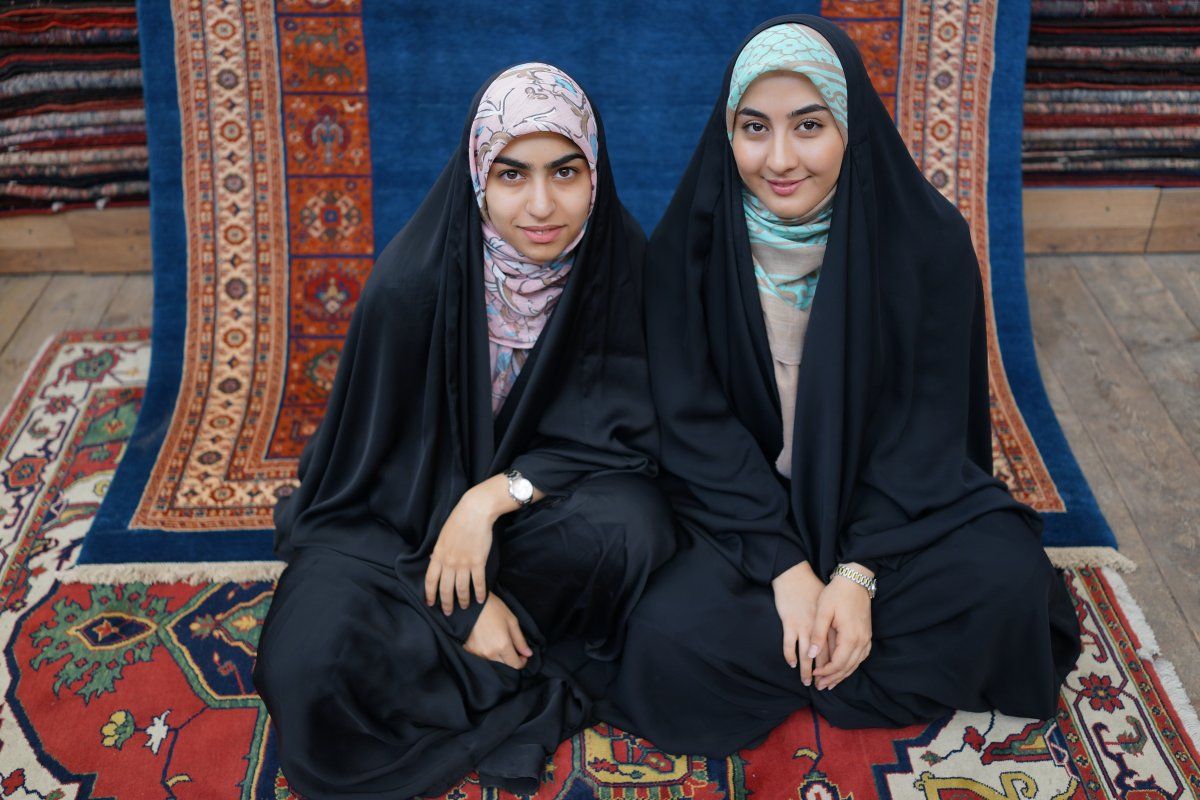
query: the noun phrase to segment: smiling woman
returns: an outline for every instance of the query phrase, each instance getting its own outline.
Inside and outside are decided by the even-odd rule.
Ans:
[[[799,218],[811,212],[832,192],[836,184],[846,143],[844,131],[835,121],[820,92],[808,76],[793,72],[770,72],[756,79],[742,96],[736,111],[730,137],[734,157],[742,182],[759,203],[778,218]]]
[[[532,262],[552,262],[577,243],[582,234],[590,210],[592,183],[584,153],[562,135],[551,133],[532,133],[518,137],[506,146],[504,154],[496,157],[488,174],[484,212],[488,220],[503,239],[511,243]]]
[[[411,220],[380,255],[354,314],[325,416],[301,456],[298,489],[276,507],[276,552],[287,561],[261,635],[254,679],[278,732],[280,757],[287,780],[307,798],[395,798],[446,791],[476,769],[483,784],[523,793],[536,792],[547,756],[561,741],[591,722],[595,692],[580,682],[589,668],[601,675],[623,647],[625,622],[652,571],[673,553],[676,539],[667,504],[651,480],[658,440],[639,314],[644,235],[616,197],[599,118],[578,83],[553,66],[531,62],[501,72],[476,96],[458,150]]]
[[[647,249],[646,323],[652,386],[661,424],[660,476],[680,523],[694,542],[657,573],[632,617],[618,676],[600,711],[608,721],[672,751],[724,756],[759,741],[798,708],[810,707],[837,727],[905,726],[963,709],[1045,718],[1055,714],[1058,689],[1080,653],[1079,628],[1067,589],[1040,546],[1041,519],[993,477],[983,288],[969,229],[961,213],[924,178],[874,89],[853,40],[828,19],[798,14],[764,24],[745,41],[726,73],[724,86],[695,154]]]

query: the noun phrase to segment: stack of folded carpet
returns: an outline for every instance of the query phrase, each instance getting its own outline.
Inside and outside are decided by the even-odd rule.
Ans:
[[[0,214],[26,213],[76,207],[146,203],[148,195],[148,162],[135,0],[5,0],[0,3]]]
[[[1025,185],[1143,185],[1174,186],[1200,185],[1200,0],[1033,0],[1024,105],[1023,168]]]

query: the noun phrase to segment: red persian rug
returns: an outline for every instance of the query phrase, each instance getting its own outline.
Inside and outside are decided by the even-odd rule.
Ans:
[[[250,678],[260,628],[274,588],[270,581],[193,584],[129,580],[115,584],[66,583],[62,580],[127,448],[141,404],[150,361],[147,329],[67,332],[47,342],[0,421],[0,636],[5,656],[0,678],[0,797],[62,800],[195,798],[199,800],[283,800],[293,796],[277,765],[267,713],[252,689]],[[1084,655],[1062,692],[1057,719],[1043,722],[986,714],[962,714],[903,730],[841,731],[806,712],[797,713],[762,745],[721,761],[666,753],[606,725],[596,726],[558,748],[537,800],[821,800],[891,798],[938,800],[1018,800],[1034,798],[1151,800],[1200,797],[1200,724],[1119,575],[1101,568],[1079,568],[1066,573],[1084,634]],[[469,776],[445,800],[516,800],[513,796],[482,788]]]

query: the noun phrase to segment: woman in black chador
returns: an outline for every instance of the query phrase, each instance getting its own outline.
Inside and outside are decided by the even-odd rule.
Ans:
[[[283,770],[290,783],[307,797],[402,798],[446,789],[473,769],[487,785],[534,792],[548,753],[592,719],[592,697],[576,678],[590,665],[601,669],[621,651],[625,622],[652,570],[674,553],[675,535],[669,506],[653,483],[657,437],[640,316],[644,235],[617,199],[598,116],[577,83],[555,67],[530,62],[500,73],[476,97],[459,147],[416,213],[376,262],[355,311],[323,421],[299,460],[300,486],[276,506],[276,552],[287,561],[262,633],[254,679],[275,723]]]
[[[726,72],[723,91],[687,170],[647,249],[645,303],[651,382],[660,421],[662,483],[692,544],[655,575],[630,621],[619,674],[599,714],[671,751],[723,755],[757,742],[795,710],[810,705],[836,727],[902,726],[964,708],[1046,719],[1055,713],[1057,690],[1077,658],[1080,635],[1069,594],[1040,545],[1041,520],[992,476],[984,295],[970,232],[960,212],[923,178],[875,91],[852,40],[830,21],[803,15],[774,20],[754,31]]]

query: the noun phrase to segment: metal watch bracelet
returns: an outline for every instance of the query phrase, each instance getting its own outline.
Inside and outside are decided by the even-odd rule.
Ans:
[[[833,571],[833,575],[839,575],[861,586],[866,589],[871,599],[874,599],[876,592],[876,580],[857,570],[844,564],[838,564]]]

